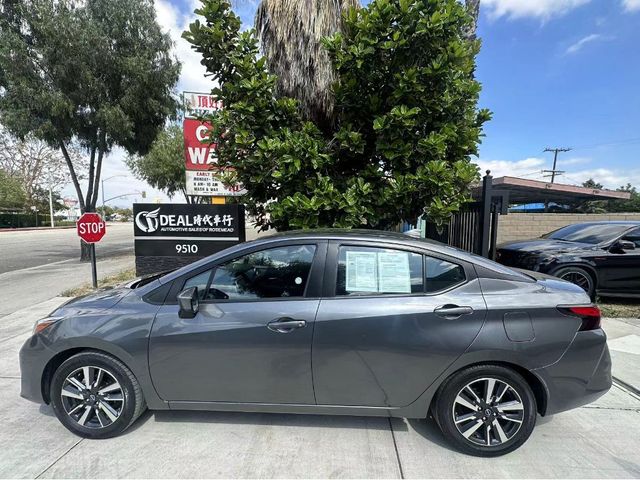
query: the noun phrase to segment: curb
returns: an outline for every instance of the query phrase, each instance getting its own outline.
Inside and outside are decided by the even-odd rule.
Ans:
[[[4,228],[0,228],[0,233],[11,232],[34,231],[58,230],[69,229],[76,228],[75,224],[74,226],[49,227],[36,227],[18,228],[8,227]]]

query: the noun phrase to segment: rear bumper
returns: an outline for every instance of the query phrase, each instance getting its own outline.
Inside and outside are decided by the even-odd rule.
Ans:
[[[606,341],[606,335],[602,329],[578,332],[570,346],[556,363],[533,371],[544,381],[547,391],[547,400],[544,414],[548,415],[561,412],[591,403],[606,393],[612,385],[611,368],[611,360]]]

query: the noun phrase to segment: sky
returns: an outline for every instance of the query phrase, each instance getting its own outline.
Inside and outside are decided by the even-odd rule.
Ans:
[[[544,179],[542,170],[552,169],[553,153],[544,152],[545,148],[568,147],[571,151],[559,154],[557,169],[566,171],[555,181],[577,185],[591,177],[610,189],[629,183],[640,186],[640,0],[481,0],[481,12],[478,33],[483,43],[477,62],[477,77],[483,86],[479,106],[493,111],[493,119],[486,124],[478,158],[472,159],[484,170],[490,169],[494,176],[510,175],[533,179]],[[174,40],[174,54],[183,64],[177,91],[209,91],[212,85],[199,61],[199,57],[179,35],[195,17],[193,11],[200,2],[196,0],[155,0],[158,21]],[[168,200],[166,196],[134,178],[123,163],[124,153],[116,149],[107,159],[103,171],[103,178],[119,175],[105,182],[105,198],[143,191],[147,192],[147,201]],[[245,25],[251,26],[258,0],[234,0],[234,7]],[[126,207],[142,198],[139,193],[109,203]],[[72,196],[74,191],[67,186],[65,193]],[[176,196],[173,201],[182,202],[182,197]]]

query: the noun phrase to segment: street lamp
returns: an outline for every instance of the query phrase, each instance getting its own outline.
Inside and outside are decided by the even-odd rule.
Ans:
[[[119,175],[114,175],[101,180],[102,186],[102,205],[103,211],[102,209],[102,214],[105,215],[105,202],[104,187],[104,183],[109,180],[114,178],[121,177],[127,177],[127,175],[121,174],[117,174]]]

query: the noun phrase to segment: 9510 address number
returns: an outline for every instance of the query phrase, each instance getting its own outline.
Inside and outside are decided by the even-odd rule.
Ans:
[[[198,252],[198,245],[196,244],[176,244],[175,247],[176,253],[181,254],[197,254]]]

